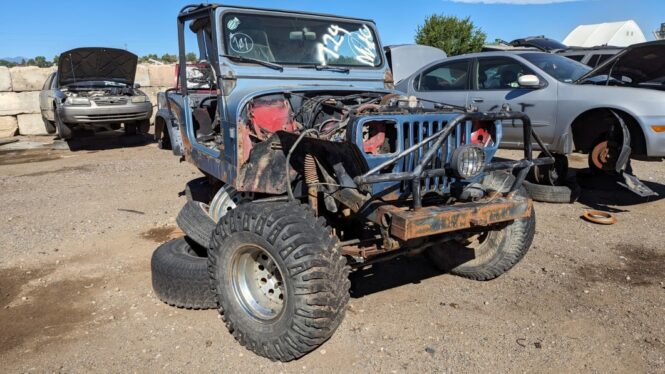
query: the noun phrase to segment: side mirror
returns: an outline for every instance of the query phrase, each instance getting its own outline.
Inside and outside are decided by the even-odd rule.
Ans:
[[[540,81],[538,77],[534,75],[523,75],[518,78],[518,83],[520,87],[525,88],[539,88],[540,86]]]
[[[135,83],[133,87],[135,88],[133,89],[140,89],[141,87],[141,86],[139,83]]]

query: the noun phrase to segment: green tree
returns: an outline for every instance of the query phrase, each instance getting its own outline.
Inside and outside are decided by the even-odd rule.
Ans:
[[[46,59],[44,56],[36,56],[34,59],[35,65],[41,68],[49,67],[51,65]]]
[[[162,55],[161,60],[162,62],[167,63],[174,63],[178,61],[178,60],[177,56],[170,54],[167,53],[167,54]]]
[[[425,19],[424,25],[419,25],[416,31],[416,35],[415,40],[417,44],[432,46],[444,50],[450,56],[452,56],[480,51],[485,42],[486,34],[480,29],[475,27],[469,17],[462,19],[452,16],[438,15],[434,14]]]
[[[52,60],[54,65],[58,65],[59,59],[59,55],[55,55],[57,56],[54,56],[53,60]]]
[[[149,54],[144,56],[139,59],[140,62],[147,62],[152,59],[155,60],[160,60],[158,56],[155,54]]]
[[[194,62],[198,61],[198,57],[197,57],[196,53],[190,52],[186,54],[186,61],[189,62]]]

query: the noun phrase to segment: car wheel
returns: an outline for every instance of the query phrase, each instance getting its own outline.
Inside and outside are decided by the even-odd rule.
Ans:
[[[489,230],[470,234],[464,238],[455,239],[427,250],[426,255],[439,270],[470,279],[484,281],[495,279],[512,268],[524,257],[531,245],[535,232],[536,221],[534,209],[530,216],[507,223],[501,224]],[[484,178],[483,185],[490,189],[502,191],[506,191],[515,179],[512,175],[505,173],[493,173]],[[527,197],[526,191],[522,188],[517,192],[516,197],[526,199]]]
[[[164,302],[172,306],[190,309],[208,309],[216,307],[215,297],[210,288],[207,266],[207,252],[205,247],[201,247],[186,237],[182,237],[170,241],[157,248],[152,256],[151,262],[152,284],[155,295]]]
[[[338,242],[332,231],[316,218],[310,208],[296,203],[249,203],[241,205],[224,216],[215,230],[209,251],[209,269],[212,287],[216,295],[220,313],[228,329],[239,343],[257,354],[273,360],[288,361],[296,359],[315,349],[326,341],[334,332],[342,321],[349,298],[349,268],[344,257],[340,253]]]
[[[42,116],[42,119],[46,130],[48,134],[55,134],[57,130],[54,122],[49,120]]]
[[[535,183],[544,185],[555,186],[560,186],[566,183],[569,167],[568,159],[566,155],[556,153],[552,153],[554,160],[554,164],[549,165],[535,166],[531,170],[529,179]],[[538,158],[543,158],[547,157],[547,153],[541,152]]]
[[[148,134],[150,130],[151,124],[149,118],[148,120],[144,120],[136,122],[137,131],[142,134]]]
[[[138,131],[138,125],[137,127],[136,123],[127,123],[125,124],[124,125],[124,130],[126,135],[136,135]]]
[[[60,139],[67,140],[71,139],[73,136],[73,131],[71,127],[63,122],[58,113],[56,111],[55,116],[55,125],[57,134]]]

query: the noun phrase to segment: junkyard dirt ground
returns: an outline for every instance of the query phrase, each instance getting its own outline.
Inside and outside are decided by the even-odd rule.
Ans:
[[[531,251],[513,270],[493,282],[481,283],[436,273],[422,257],[403,258],[353,275],[353,295],[343,324],[325,345],[298,361],[284,364],[271,362],[249,352],[236,343],[213,311],[190,311],[171,308],[155,298],[151,291],[150,256],[158,244],[175,235],[175,216],[184,202],[183,189],[185,182],[199,175],[197,170],[151,144],[132,147],[113,146],[114,136],[106,135],[72,151],[47,146],[25,151],[0,151],[0,372],[261,372],[565,372],[665,372],[665,200],[645,202],[613,187],[605,191],[585,191],[580,202],[570,205],[537,204],[537,233]],[[665,163],[634,162],[635,173],[665,196]],[[615,226],[599,226],[581,221],[580,216],[588,206],[612,209],[620,220]],[[584,167],[584,156],[573,156],[573,167]]]

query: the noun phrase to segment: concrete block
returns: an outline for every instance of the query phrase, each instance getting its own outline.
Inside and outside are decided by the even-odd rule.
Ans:
[[[22,92],[18,93],[12,92],[0,92],[0,116],[23,114],[31,114],[40,113],[39,100],[39,91],[32,91],[30,92]]]
[[[141,85],[141,87],[147,87],[151,86],[150,77],[149,73],[148,66],[144,64],[138,64],[135,79],[135,83],[137,83]]]
[[[11,137],[15,135],[18,129],[18,124],[16,116],[2,116],[0,119],[0,138]]]
[[[13,91],[17,92],[30,91],[36,91],[41,90],[47,78],[54,70],[54,68],[24,67],[12,67],[10,71]]]
[[[10,72],[9,68],[5,67],[0,67],[0,92],[12,91],[12,85]]]
[[[18,122],[19,133],[22,135],[48,135],[47,131],[43,122],[41,114],[21,114],[17,116]]]
[[[168,65],[150,65],[148,66],[150,77],[150,82],[152,86],[159,87],[173,87],[175,84],[175,65],[172,64]]]

